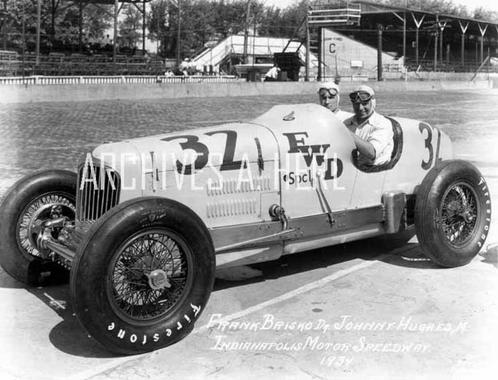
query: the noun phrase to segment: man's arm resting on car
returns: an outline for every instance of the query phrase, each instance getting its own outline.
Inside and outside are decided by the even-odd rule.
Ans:
[[[357,134],[352,133],[356,147],[361,156],[366,159],[373,161],[376,157],[376,152],[374,147],[371,143],[364,140],[356,135]]]

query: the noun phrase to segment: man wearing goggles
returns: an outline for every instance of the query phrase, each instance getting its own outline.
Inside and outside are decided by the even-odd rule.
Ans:
[[[372,97],[373,96],[366,92],[353,92],[349,94],[350,99],[353,104],[361,103],[363,105],[367,105],[372,98]]]
[[[328,109],[334,113],[341,121],[343,121],[352,115],[339,109],[339,102],[340,98],[339,93],[339,87],[336,83],[329,81],[331,82],[322,82],[318,83],[318,93],[320,105]]]
[[[375,112],[376,101],[373,89],[365,85],[361,85],[349,94],[350,99],[353,105],[354,115],[343,122],[352,133],[359,155],[358,159],[361,164],[372,165],[380,165],[388,162],[391,158],[393,147],[393,135],[392,126],[388,119],[381,115]]]

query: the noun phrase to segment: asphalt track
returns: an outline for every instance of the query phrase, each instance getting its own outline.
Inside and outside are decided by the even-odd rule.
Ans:
[[[0,303],[4,310],[0,317],[0,373],[2,379],[95,379],[152,378],[160,379],[199,378],[221,379],[270,377],[299,379],[326,378],[493,378],[498,366],[496,362],[498,265],[493,245],[498,243],[498,224],[494,217],[486,246],[491,247],[466,267],[441,270],[422,257],[415,240],[394,252],[376,242],[362,242],[290,256],[254,267],[261,275],[256,277],[249,267],[232,274],[238,281],[227,280],[227,274],[220,273],[207,308],[190,336],[174,346],[145,355],[121,358],[112,356],[88,338],[72,314],[67,285],[54,285],[41,288],[27,288],[12,279],[0,269]],[[126,101],[43,103],[0,106],[0,197],[15,180],[39,168],[74,168],[77,161],[98,143],[236,120],[248,120],[270,108],[273,104],[315,102],[312,96],[260,97]],[[491,190],[494,216],[498,202],[498,90],[479,91],[437,91],[378,94],[378,110],[384,114],[422,119],[444,130],[453,139],[455,156],[472,161],[483,173]],[[342,100],[343,109],[348,110],[347,100]]]

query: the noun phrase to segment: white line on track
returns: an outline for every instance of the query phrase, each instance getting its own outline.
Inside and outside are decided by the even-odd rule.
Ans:
[[[374,261],[366,261],[346,269],[341,270],[330,275],[300,287],[269,300],[232,314],[218,320],[216,322],[222,324],[243,317],[261,310],[265,308],[287,300],[314,289],[319,288],[330,282],[341,278],[359,270],[361,270],[371,266],[388,255],[377,256]],[[197,333],[205,330],[209,328],[209,325],[204,325],[197,329],[194,329],[193,333]]]
[[[339,279],[355,272],[371,266],[377,263],[390,255],[381,255],[372,260],[363,262],[346,269],[340,270],[330,275],[302,286],[279,296],[235,313],[228,315],[216,322],[229,322],[256,312],[268,307],[321,287],[335,280]],[[153,353],[138,355],[140,356],[127,357],[116,359],[84,371],[69,377],[65,377],[65,380],[85,380],[98,375],[102,373],[113,369],[121,365],[131,361],[150,356]],[[192,335],[207,330],[210,326],[207,324],[193,330]]]
[[[50,301],[50,306],[55,306],[60,309],[64,310],[66,309],[65,306],[55,299],[45,292],[43,293]]]

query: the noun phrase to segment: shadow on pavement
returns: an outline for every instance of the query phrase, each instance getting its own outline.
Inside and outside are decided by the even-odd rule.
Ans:
[[[332,266],[357,259],[368,260],[366,261],[377,260],[396,266],[418,269],[442,269],[423,255],[418,243],[407,243],[403,241],[389,240],[389,238],[373,238],[355,242],[303,252],[297,254],[284,256],[276,260],[248,266],[249,271],[254,270],[254,276],[249,278],[242,273],[241,278],[228,280],[221,278],[216,279],[214,291],[275,279],[303,272]],[[232,269],[236,271],[237,267]]]
[[[325,268],[356,259],[374,260],[376,256],[381,255],[380,251],[366,246],[364,242],[355,242],[331,247],[327,247],[295,254],[283,256],[276,260],[247,266],[253,269],[261,275],[250,278],[236,278],[228,280],[217,278],[214,287],[214,291],[275,279],[321,268]],[[237,271],[239,267],[227,268],[226,271]]]
[[[49,339],[55,348],[63,352],[71,355],[83,357],[110,358],[115,356],[105,350],[94,340],[90,338],[73,313],[70,301],[69,284],[60,284],[54,285],[52,284],[44,287],[28,288],[26,290],[35,296],[58,314],[62,321],[53,327],[49,334]]]
[[[76,317],[72,315],[72,310],[69,308],[68,312],[63,316],[63,321],[56,325],[50,332],[49,337],[50,341],[56,348],[65,353],[76,356],[91,358],[109,358],[120,357],[105,350],[98,342],[91,338],[80,324]]]
[[[488,245],[487,249],[478,254],[484,259],[480,261],[483,263],[489,264],[495,267],[496,268],[498,268],[498,244],[491,244],[489,245]]]
[[[382,262],[393,265],[403,267],[417,269],[446,269],[434,263],[428,258],[424,255],[418,243],[408,243],[403,248],[397,249],[390,253],[387,257],[380,259]]]
[[[286,256],[274,261],[249,266],[249,278],[226,280],[217,278],[214,287],[214,291],[275,279],[321,268],[326,268],[357,259],[368,260],[379,260],[392,265],[420,269],[435,269],[439,268],[431,262],[423,257],[418,244],[409,243],[393,249],[386,247],[386,240],[370,239]],[[82,357],[111,358],[116,356],[108,352],[94,340],[90,338],[73,313],[70,302],[69,285],[49,283],[45,287],[27,288],[4,273],[0,279],[0,286],[11,288],[24,288],[52,309],[61,317],[62,321],[52,328],[49,335],[50,342],[59,350],[68,354]]]

